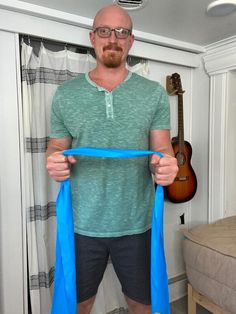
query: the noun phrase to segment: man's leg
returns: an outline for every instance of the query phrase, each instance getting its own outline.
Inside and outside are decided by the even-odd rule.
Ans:
[[[96,294],[106,268],[109,255],[109,252],[106,245],[106,239],[102,238],[91,237],[75,234],[75,253],[76,275],[77,297],[77,314],[88,314],[90,313],[95,300]]]
[[[122,290],[126,298],[129,309],[132,314],[151,314],[150,297],[150,250],[151,230],[149,230],[141,234],[138,234],[115,238],[111,241],[110,251],[112,262],[116,273],[121,283]]]
[[[77,304],[77,314],[90,314],[90,313],[92,309],[93,303],[94,305],[95,297],[97,296],[93,296],[93,297],[87,300]]]
[[[137,302],[125,296],[128,306],[130,314],[151,314],[151,305],[145,305]]]

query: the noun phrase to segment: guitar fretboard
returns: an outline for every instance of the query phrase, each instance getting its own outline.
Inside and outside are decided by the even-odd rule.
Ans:
[[[183,93],[178,93],[178,134],[179,148],[179,152],[182,153],[184,152],[184,128],[183,111]]]

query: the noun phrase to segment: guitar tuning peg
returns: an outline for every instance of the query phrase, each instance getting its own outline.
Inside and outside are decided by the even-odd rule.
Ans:
[[[167,76],[166,79],[166,87],[167,93],[171,96],[175,95],[177,91],[177,89],[175,89],[173,85],[172,78],[171,76]]]
[[[171,96],[178,94],[178,90],[175,90],[169,93],[167,93]]]

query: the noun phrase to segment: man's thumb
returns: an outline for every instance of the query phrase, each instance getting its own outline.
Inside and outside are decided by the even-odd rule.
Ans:
[[[72,156],[68,156],[68,158],[67,156],[69,163],[74,164],[78,161],[77,160],[74,156],[70,155]]]
[[[158,164],[160,160],[160,156],[156,154],[153,154],[151,158],[150,163],[156,165]]]

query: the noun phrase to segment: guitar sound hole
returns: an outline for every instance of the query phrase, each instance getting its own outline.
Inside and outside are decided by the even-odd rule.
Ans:
[[[185,162],[185,155],[183,153],[179,153],[179,151],[176,156],[178,164],[178,166],[183,166]]]

